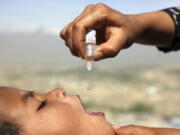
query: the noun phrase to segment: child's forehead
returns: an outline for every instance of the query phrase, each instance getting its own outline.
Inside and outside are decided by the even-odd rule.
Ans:
[[[0,87],[0,96],[4,96],[6,95],[9,96],[7,95],[11,94],[9,95],[14,94],[20,91],[16,90],[18,89],[7,87]]]
[[[11,112],[9,113],[13,112],[12,113],[17,111],[20,107],[21,109],[23,105],[23,103],[21,99],[23,91],[13,88],[6,88],[8,87],[4,88],[4,87],[2,88],[1,86],[0,91],[0,112],[2,109],[2,111],[4,110],[6,112]]]
[[[0,102],[4,102],[2,101],[6,102],[4,101],[11,102],[12,102],[20,99],[21,95],[26,91],[16,89],[16,88],[2,87],[0,87]]]
[[[3,93],[19,93],[27,91],[28,90],[21,90],[16,88],[8,87],[0,87],[0,94]]]
[[[0,87],[0,90],[18,90],[18,89],[10,87]]]

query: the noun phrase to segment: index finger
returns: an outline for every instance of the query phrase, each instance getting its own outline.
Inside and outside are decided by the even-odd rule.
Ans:
[[[100,18],[99,20],[100,16],[96,14],[91,13],[89,14],[88,14],[84,16],[80,19],[73,25],[72,36],[72,44],[76,52],[81,55],[83,59],[85,56],[85,36],[88,30],[91,29],[95,29],[99,26],[95,25],[98,23],[100,24],[98,25],[104,25],[100,22],[99,21],[101,20],[102,21]]]
[[[65,26],[60,32],[59,35],[60,33],[61,39],[62,37],[65,41],[66,35],[67,34],[65,34],[67,30],[68,26],[69,27],[80,18],[82,17],[80,16],[82,16],[91,9],[94,5],[90,5],[86,6],[86,7],[81,14],[77,17],[70,23]]]

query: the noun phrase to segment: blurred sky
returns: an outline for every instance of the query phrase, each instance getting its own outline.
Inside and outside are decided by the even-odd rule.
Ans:
[[[22,62],[29,63],[33,62],[42,63],[51,63],[52,61],[55,63],[61,63],[60,59],[63,58],[63,60],[71,62],[77,62],[75,58],[71,56],[70,52],[65,46],[61,39],[58,36],[59,30],[74,19],[74,18],[80,14],[85,7],[89,4],[104,3],[111,7],[124,13],[128,13],[130,14],[146,12],[150,11],[154,11],[173,6],[177,6],[180,5],[180,0],[0,0],[0,33],[7,33],[1,37],[0,44],[0,62],[11,63],[24,63]],[[116,63],[117,61],[121,63],[135,63],[146,64],[150,63],[154,64],[165,62],[179,63],[179,59],[176,57],[180,57],[180,53],[171,53],[166,55],[159,53],[155,47],[134,46],[127,50],[120,53],[115,59],[105,61]],[[56,41],[51,37],[44,36],[39,38],[37,33],[34,37],[28,35],[29,37],[26,36],[22,42],[21,37],[12,38],[15,36],[7,37],[13,32],[21,32],[25,33],[38,32],[41,31],[54,35],[57,37]],[[63,46],[58,45],[63,43]],[[14,43],[17,41],[16,46]]]
[[[14,30],[26,30],[24,31],[36,29],[38,27],[40,27],[48,29],[52,31],[56,32],[66,24],[76,17],[83,10],[86,5],[91,4],[95,4],[100,2],[109,5],[109,6],[118,10],[124,13],[137,13],[162,9],[167,7],[180,5],[180,1],[178,0],[0,0],[0,30],[5,30],[9,29]]]

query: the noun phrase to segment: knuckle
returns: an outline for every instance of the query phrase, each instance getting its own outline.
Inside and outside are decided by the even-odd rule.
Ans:
[[[63,30],[62,29],[59,33],[59,36],[64,39],[65,38],[65,34]]]
[[[73,42],[73,50],[76,50],[74,51],[79,52],[79,49],[77,44]]]
[[[98,7],[101,8],[106,8],[106,5],[102,3],[99,3],[95,5]]]
[[[108,11],[109,13],[107,6],[104,4],[100,3],[96,5],[97,9],[96,11],[98,12],[96,12],[102,19],[106,19],[108,15]]]
[[[91,4],[88,4],[90,5],[87,5],[85,9],[88,9],[93,7],[95,5]]]
[[[81,53],[81,51],[82,47],[77,43],[73,43],[73,50],[77,53]]]
[[[67,42],[68,46],[70,46],[71,48],[72,44],[72,43],[70,39],[68,39]]]
[[[72,32],[71,28],[68,28],[65,33],[65,36],[69,37],[70,36]]]
[[[73,30],[77,30],[81,29],[82,25],[82,23],[78,22],[73,25]]]
[[[69,41],[67,41],[66,40],[65,44],[71,51],[71,45]]]
[[[72,46],[74,51],[79,52],[80,52],[80,49],[78,43],[76,41],[72,41]]]

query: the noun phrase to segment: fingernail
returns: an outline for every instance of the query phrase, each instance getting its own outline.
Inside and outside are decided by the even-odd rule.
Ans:
[[[103,53],[99,51],[95,51],[93,56],[94,58],[94,60],[98,60],[102,58],[103,57]]]

